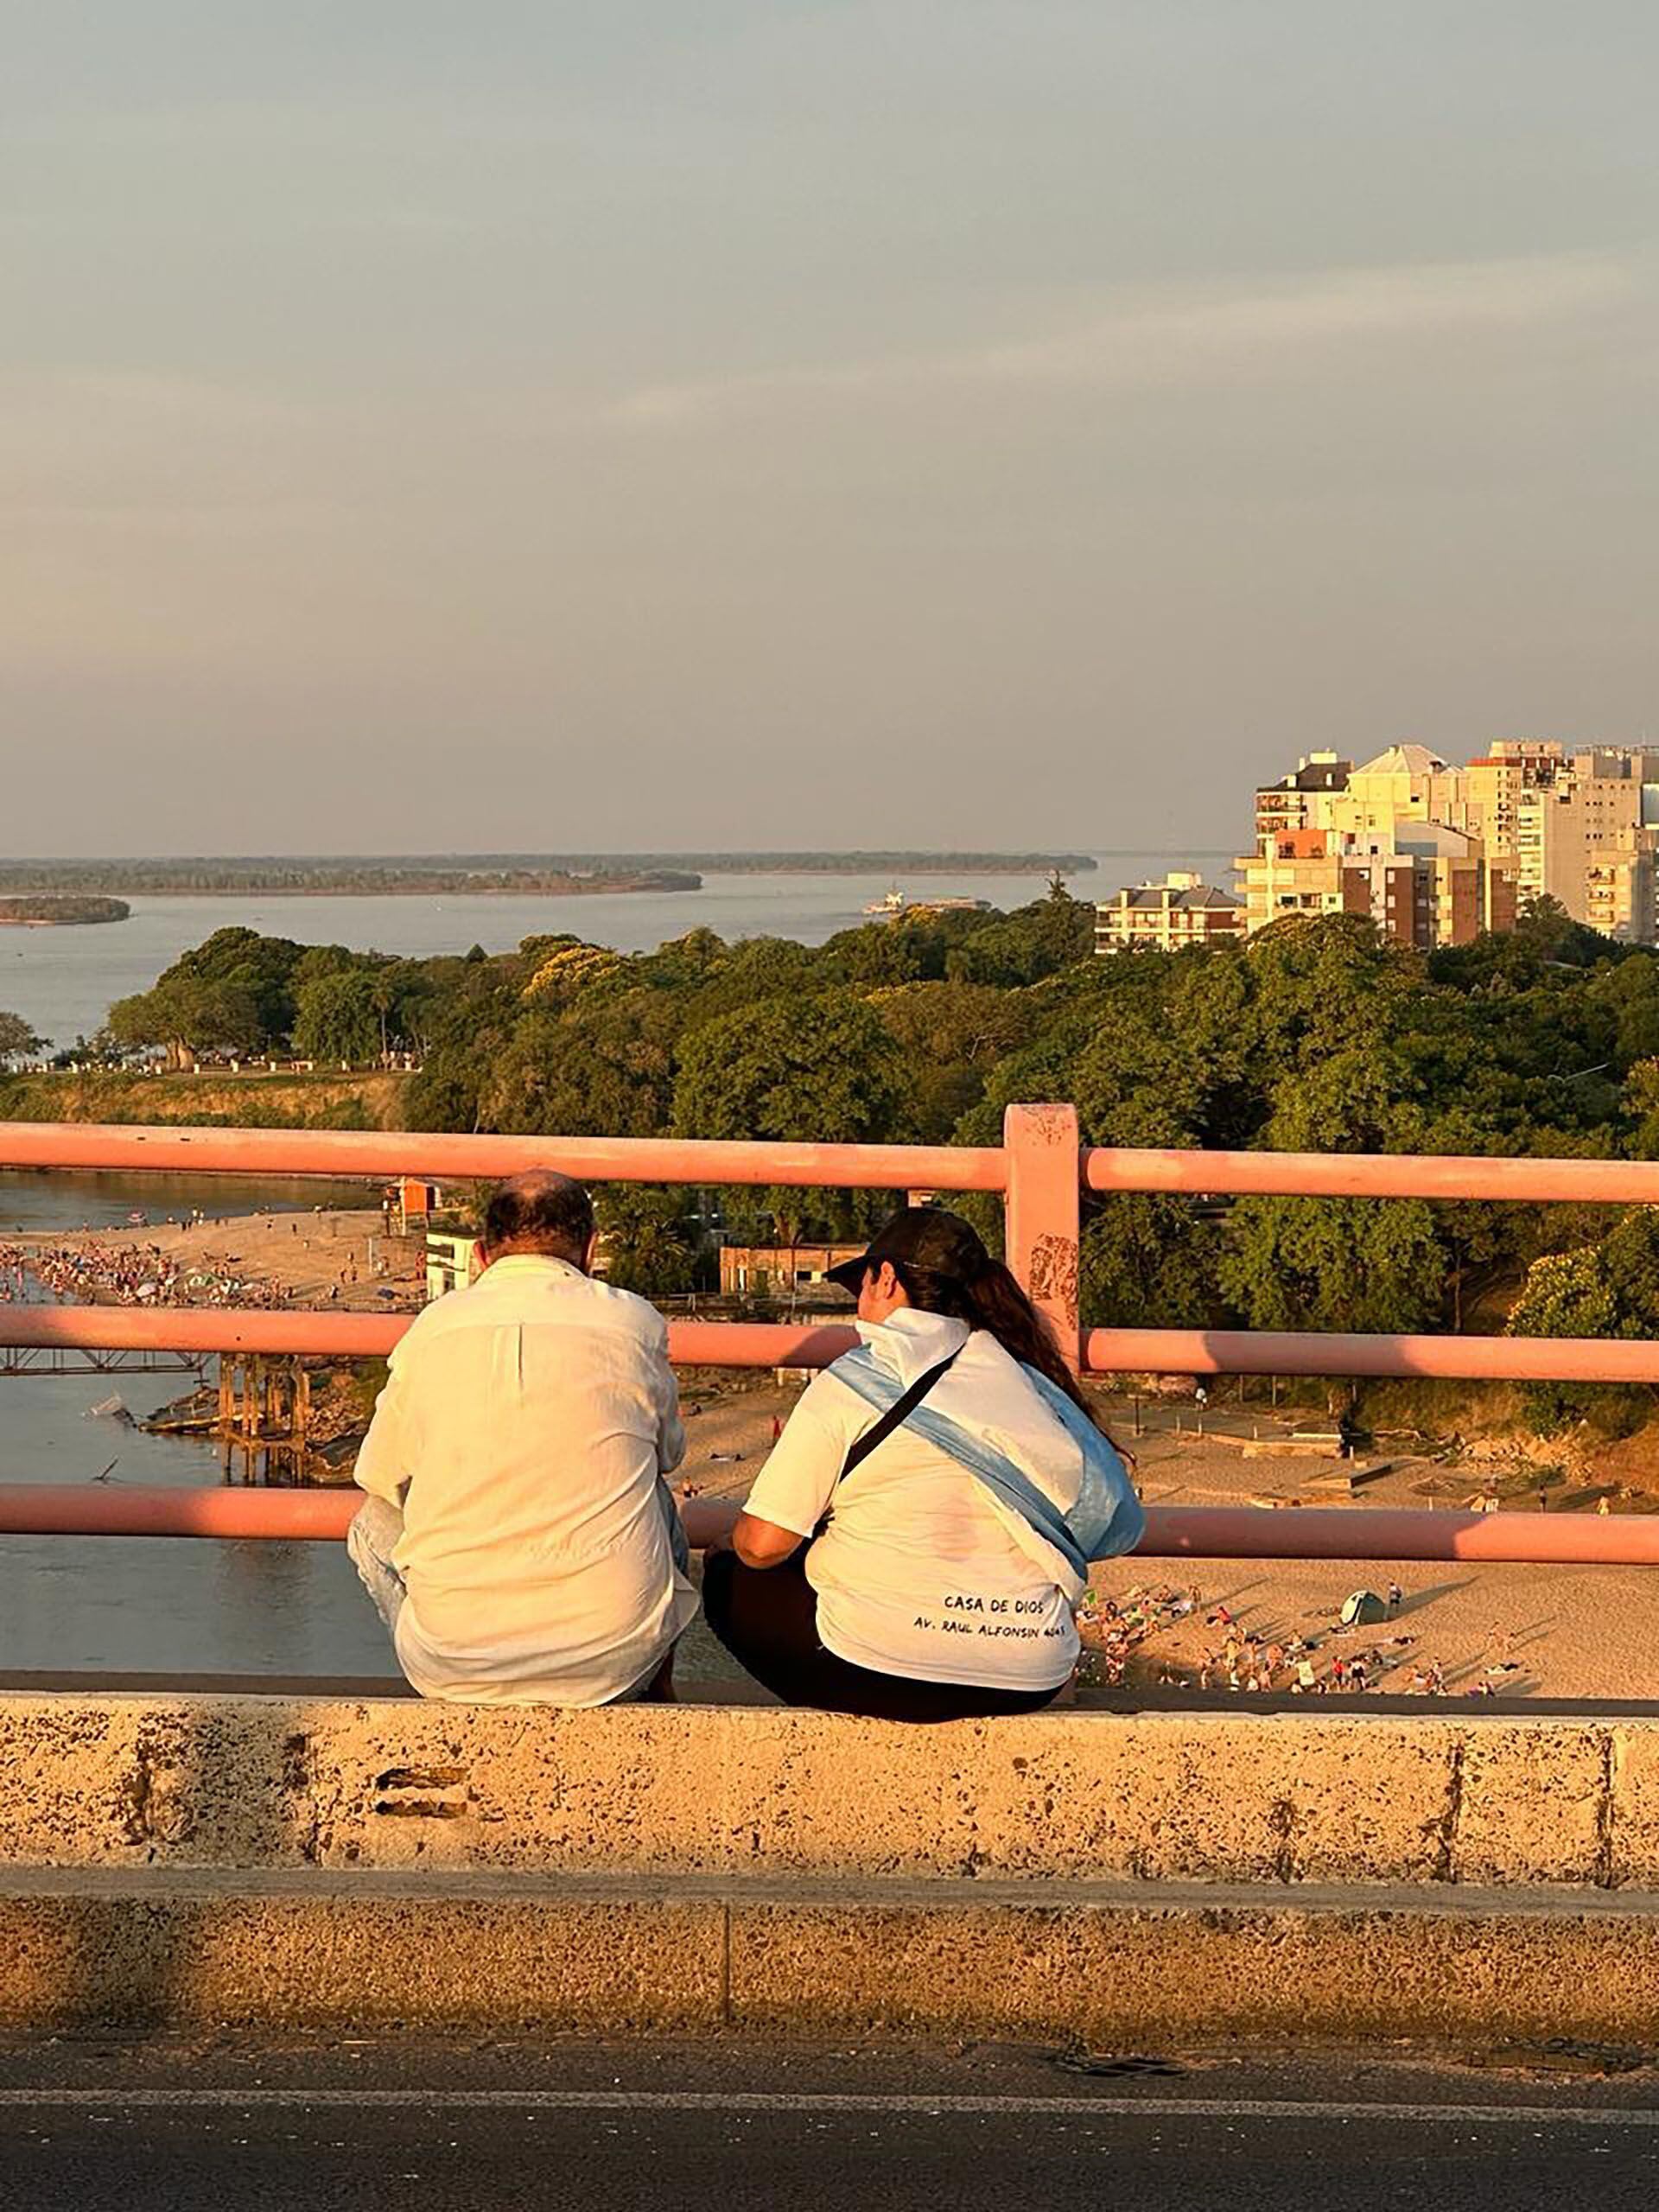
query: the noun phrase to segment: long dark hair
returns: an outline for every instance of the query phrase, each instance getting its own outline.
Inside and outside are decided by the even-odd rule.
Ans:
[[[1083,1396],[1076,1379],[1064,1358],[1050,1321],[1033,1303],[1007,1267],[987,1255],[981,1268],[970,1281],[916,1267],[903,1260],[892,1262],[894,1274],[916,1308],[966,1320],[972,1328],[987,1330],[1014,1359],[1039,1371],[1072,1401],[1103,1433],[1106,1433]]]

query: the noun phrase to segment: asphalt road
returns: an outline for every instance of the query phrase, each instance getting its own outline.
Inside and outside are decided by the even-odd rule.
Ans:
[[[1231,2058],[1164,2056],[1152,2071],[1076,2072],[1052,2054],[1001,2050],[894,2053],[746,2045],[444,2050],[386,2041],[338,2050],[56,2045],[0,2052],[0,2207],[5,2212],[437,2212],[688,2207],[749,2212],[799,2204],[885,2212],[885,2208],[1131,2205],[1139,2212],[1225,2206],[1231,2212],[1329,2212],[1338,2204],[1495,2212],[1588,2201],[1605,2212],[1659,2202],[1659,2072],[1644,2067],[1611,2078],[1553,2063],[1479,2069],[1423,2061],[1342,2059],[1244,2067]]]

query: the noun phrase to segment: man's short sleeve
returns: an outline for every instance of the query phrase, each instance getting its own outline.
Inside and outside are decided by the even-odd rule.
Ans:
[[[861,1425],[847,1389],[827,1374],[817,1377],[804,1394],[751,1490],[745,1509],[748,1515],[804,1537],[813,1534],[833,1495],[848,1449]]]
[[[378,1397],[371,1424],[358,1453],[353,1478],[357,1487],[399,1508],[413,1471],[414,1445],[410,1379],[405,1361],[395,1351],[391,1361],[388,1381]]]
[[[658,1317],[657,1332],[651,1353],[652,1399],[657,1420],[657,1457],[658,1473],[666,1477],[680,1465],[685,1455],[686,1440],[680,1408],[677,1379],[669,1361],[666,1325]]]

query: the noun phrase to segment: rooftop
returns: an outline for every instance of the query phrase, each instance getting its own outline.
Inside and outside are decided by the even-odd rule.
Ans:
[[[1354,772],[1357,776],[1406,774],[1414,776],[1449,772],[1449,765],[1443,758],[1425,747],[1416,744],[1402,744],[1389,747]]]
[[[1163,883],[1147,882],[1139,886],[1125,887],[1109,905],[1127,905],[1135,908],[1232,909],[1241,903],[1230,893],[1204,884],[1198,879],[1173,874]]]

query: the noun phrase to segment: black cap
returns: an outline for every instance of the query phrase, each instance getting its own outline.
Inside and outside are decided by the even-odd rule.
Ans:
[[[829,1279],[857,1295],[867,1271],[878,1270],[885,1261],[969,1284],[983,1274],[990,1258],[977,1232],[963,1218],[938,1206],[907,1208],[895,1215],[875,1234],[864,1254],[825,1270]]]

